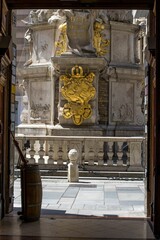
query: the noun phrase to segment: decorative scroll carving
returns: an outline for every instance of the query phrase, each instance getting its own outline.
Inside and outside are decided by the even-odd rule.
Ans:
[[[94,98],[96,91],[92,84],[94,79],[95,75],[92,71],[88,74],[84,74],[83,72],[83,68],[81,66],[75,65],[71,70],[71,74],[67,75],[61,75],[60,77],[60,81],[62,81],[64,85],[61,87],[60,91],[63,96],[68,102],[69,103],[64,104],[63,112],[63,116],[67,119],[72,118],[73,121],[75,125],[81,125],[84,120],[90,118],[92,114],[92,110],[91,106],[88,102],[93,98]]]
[[[104,31],[105,26],[103,21],[101,20],[103,19],[99,19],[95,21],[94,26],[94,34],[93,43],[94,47],[96,50],[98,56],[102,56],[106,54],[107,52],[107,48],[110,42],[110,41],[104,38],[103,29]]]

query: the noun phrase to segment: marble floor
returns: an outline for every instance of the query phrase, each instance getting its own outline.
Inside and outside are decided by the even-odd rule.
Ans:
[[[97,217],[67,216],[54,215],[52,216],[42,216],[39,221],[33,222],[23,222],[16,216],[9,216],[4,218],[0,223],[0,239],[4,240],[13,239],[11,240],[27,239],[36,240],[34,239],[45,240],[58,240],[69,240],[76,239],[74,240],[84,239],[89,240],[104,239],[115,240],[117,239],[122,240],[126,240],[130,239],[134,240],[138,239],[139,240],[147,239],[148,240],[155,239],[151,230],[150,225],[147,219],[137,218],[132,219],[126,218],[116,218]]]
[[[99,180],[93,179],[80,179],[79,183],[68,183],[66,179],[42,179],[43,193],[41,217],[38,221],[32,222],[24,222],[18,217],[17,212],[21,206],[21,200],[20,179],[15,180],[15,192],[14,211],[4,218],[0,223],[0,239],[5,240],[24,240],[28,239],[35,240],[78,240],[83,239],[87,240],[106,239],[114,240],[129,239],[136,240],[149,239],[147,240],[155,239],[151,229],[150,221],[145,216],[145,194],[143,181],[133,181]]]
[[[145,198],[144,183],[143,181],[133,180],[128,181],[122,180],[112,180],[87,178],[80,178],[78,183],[68,183],[67,179],[42,179],[43,194],[42,205],[42,215],[46,214],[50,214],[63,215],[70,214],[90,216],[103,216],[126,217],[145,217]],[[14,207],[18,210],[21,206],[21,200],[20,179],[15,180],[15,192]]]

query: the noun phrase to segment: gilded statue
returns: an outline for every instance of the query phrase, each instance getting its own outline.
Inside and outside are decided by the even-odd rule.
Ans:
[[[110,41],[104,38],[103,33],[102,33],[105,28],[105,24],[103,23],[102,19],[98,19],[100,20],[96,20],[94,24],[94,32],[93,43],[94,47],[96,50],[98,56],[102,56],[106,54],[107,52],[107,48],[110,42]]]
[[[67,23],[64,23],[60,25],[59,28],[60,32],[59,41],[55,43],[56,47],[58,48],[56,52],[56,55],[60,55],[65,52],[66,52],[67,48]]]
[[[63,116],[67,119],[72,118],[73,122],[77,125],[81,125],[85,119],[86,119],[90,118],[92,114],[92,110],[91,106],[88,102],[95,97],[96,91],[93,85],[93,81],[95,77],[95,73],[91,72],[87,74],[84,74],[83,69],[81,66],[75,65],[71,70],[71,74],[63,75],[60,76],[60,81],[64,83],[63,84],[60,90],[60,91],[62,95],[68,102],[69,103],[64,104],[63,111]]]

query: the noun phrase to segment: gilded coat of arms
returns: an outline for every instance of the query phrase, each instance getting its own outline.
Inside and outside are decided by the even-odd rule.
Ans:
[[[90,103],[89,105],[89,101],[95,97],[96,91],[96,90],[93,85],[93,81],[95,77],[95,73],[91,72],[87,74],[84,74],[83,69],[81,66],[75,65],[71,70],[71,74],[65,75],[61,75],[60,77],[60,81],[64,83],[63,84],[60,90],[60,91],[62,95],[68,102],[64,104],[63,111],[63,116],[67,119],[72,118],[73,121],[75,125],[81,125],[84,120],[90,118],[92,114],[92,109]]]

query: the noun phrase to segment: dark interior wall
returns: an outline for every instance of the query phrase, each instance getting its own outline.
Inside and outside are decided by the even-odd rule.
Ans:
[[[9,9],[28,9],[26,8],[33,9],[46,9],[53,8],[58,9],[56,8],[61,8],[68,9],[66,8],[73,9],[77,9],[77,8],[81,9],[86,8],[86,9],[90,8],[97,9],[102,9],[106,8],[111,9],[153,9],[154,1],[155,0],[120,0],[122,1],[116,0],[67,0],[69,1],[63,0],[51,0],[53,1],[48,0],[44,1],[40,0],[33,0],[35,1],[29,0],[6,0]]]

